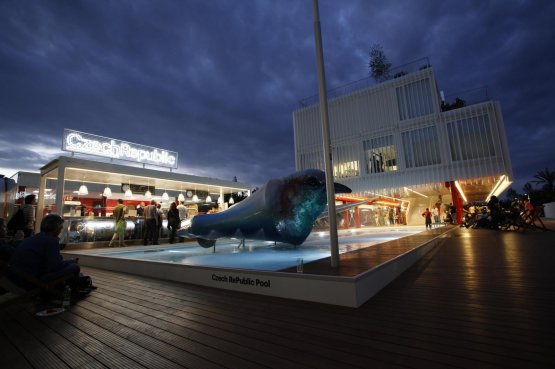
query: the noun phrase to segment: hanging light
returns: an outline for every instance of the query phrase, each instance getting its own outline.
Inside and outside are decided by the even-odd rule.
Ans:
[[[194,202],[198,202],[199,200],[199,199],[196,193],[196,184],[195,187],[195,193],[193,197],[192,196],[192,201]]]
[[[223,196],[219,196],[217,200],[217,203],[221,205],[221,203],[222,205],[224,201],[223,200]]]
[[[180,184],[180,192],[178,196],[178,201],[180,202],[184,202],[185,200],[185,198],[182,192],[182,184]]]
[[[148,179],[147,186],[147,191],[145,193],[145,198],[150,199],[152,198],[152,194],[151,193],[149,184],[149,180]]]
[[[103,196],[108,198],[112,196],[112,192],[109,186],[107,184],[103,192]]]
[[[208,194],[205,200],[206,203],[211,203],[212,201],[212,199],[210,195],[210,189],[208,185]]]
[[[164,201],[168,201],[169,200],[169,196],[167,192],[165,191],[167,190],[165,190],[162,196],[162,200]]]
[[[230,204],[234,204],[233,194],[231,193],[230,192],[230,197],[228,203]]]
[[[82,184],[79,189],[78,191],[78,195],[82,196],[84,195],[88,195],[88,189],[86,185],[85,186],[83,181]]]
[[[133,195],[133,194],[130,187],[130,178],[129,180],[129,184],[128,188],[125,192],[125,197],[132,197]]]

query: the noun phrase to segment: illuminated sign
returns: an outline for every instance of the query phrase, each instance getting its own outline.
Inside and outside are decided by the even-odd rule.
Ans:
[[[62,150],[67,151],[94,155],[136,162],[153,165],[173,168],[177,168],[178,154],[175,152],[114,139],[76,131],[67,129],[64,129],[64,135],[63,139]]]

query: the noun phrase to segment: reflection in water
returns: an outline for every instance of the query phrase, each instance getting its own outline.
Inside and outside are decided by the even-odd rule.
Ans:
[[[202,248],[195,244],[188,244],[180,246],[163,245],[164,251],[160,252],[144,252],[144,248],[135,251],[127,250],[123,251],[119,250],[97,252],[104,256],[140,260],[148,260],[193,265],[212,266],[276,271],[296,265],[298,258],[302,258],[305,263],[330,256],[330,243],[326,234],[323,238],[320,231],[309,236],[303,244],[297,247],[287,244],[275,243],[271,241],[258,241],[246,240],[245,245],[239,245],[240,240],[232,239],[219,239],[215,249],[211,248]],[[339,239],[339,252],[343,253],[353,251],[416,233],[421,232],[424,227],[410,227],[401,231],[397,229],[393,230],[372,231],[358,230],[354,233],[350,231],[342,233]],[[155,246],[147,249],[156,250]]]

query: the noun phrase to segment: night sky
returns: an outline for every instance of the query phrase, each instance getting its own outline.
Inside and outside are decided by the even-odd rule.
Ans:
[[[231,180],[235,175],[242,182],[260,185],[270,179],[284,176],[295,171],[292,120],[292,114],[301,100],[318,92],[314,44],[312,0],[110,1],[56,1],[0,0],[0,174],[10,176],[19,170],[35,171],[60,154],[63,127],[179,152],[179,172]],[[553,120],[555,73],[555,1],[422,1],[350,1],[320,0],[320,13],[328,89],[368,77],[368,52],[372,44],[380,43],[393,67],[428,56],[440,88],[448,95],[486,85],[491,98],[501,103],[516,182],[513,187],[522,193],[522,185],[545,167],[555,171],[555,131]]]

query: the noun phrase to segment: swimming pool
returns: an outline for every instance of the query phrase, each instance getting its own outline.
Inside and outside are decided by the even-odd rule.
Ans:
[[[245,245],[241,245],[238,239],[219,239],[215,248],[202,248],[195,243],[175,244],[168,244],[157,246],[143,246],[116,250],[112,249],[103,249],[85,252],[89,254],[107,257],[197,266],[203,266],[271,271],[277,271],[297,265],[299,258],[305,263],[330,256],[329,232],[313,232],[302,245],[295,247],[290,245],[270,242],[246,240]],[[340,231],[338,240],[340,253],[345,253],[414,234],[423,231],[425,227],[406,227],[357,229]]]

